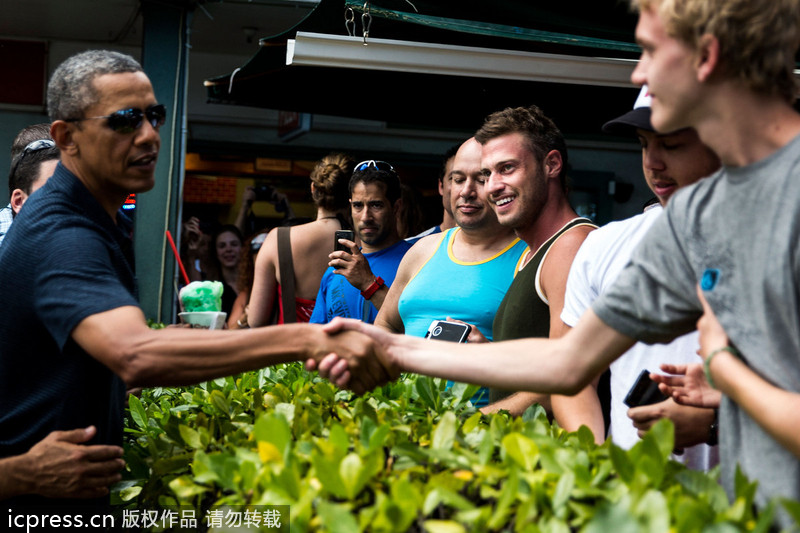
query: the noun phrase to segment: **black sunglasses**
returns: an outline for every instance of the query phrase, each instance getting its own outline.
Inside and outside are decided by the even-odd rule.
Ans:
[[[26,155],[32,153],[52,148],[56,146],[54,141],[49,139],[41,139],[33,141],[27,145],[17,157],[15,161],[10,175],[14,176],[19,165]]]
[[[362,172],[366,170],[371,166],[375,167],[378,170],[390,172],[395,172],[395,171],[392,165],[384,161],[372,160],[368,160],[360,162],[356,165],[354,169],[354,173],[358,172]]]
[[[153,128],[157,129],[165,123],[166,117],[166,108],[162,103],[150,106],[143,111],[138,108],[132,108],[120,110],[108,115],[102,116],[88,117],[80,119],[66,119],[65,122],[78,122],[86,120],[99,119],[107,119],[107,126],[116,132],[125,134],[134,132],[142,126],[145,116]]]

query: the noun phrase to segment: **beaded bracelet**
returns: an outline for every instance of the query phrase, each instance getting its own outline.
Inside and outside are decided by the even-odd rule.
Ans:
[[[735,347],[729,346],[725,346],[714,350],[705,358],[703,365],[704,373],[707,381],[711,388],[716,389],[716,387],[711,375],[710,368],[710,363],[713,357],[717,354],[721,352],[726,351],[732,354],[737,357],[740,357],[741,355]]]

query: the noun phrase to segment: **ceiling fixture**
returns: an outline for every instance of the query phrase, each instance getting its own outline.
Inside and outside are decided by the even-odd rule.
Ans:
[[[366,69],[462,76],[621,87],[632,87],[630,76],[638,61],[631,59],[605,58],[526,52],[521,51],[370,38],[368,46],[363,46],[363,40],[359,37],[303,32],[297,32],[295,39],[288,39],[286,65],[315,66]]]

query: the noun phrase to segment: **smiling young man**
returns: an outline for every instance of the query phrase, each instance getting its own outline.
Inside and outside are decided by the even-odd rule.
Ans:
[[[636,35],[643,54],[631,78],[638,85],[648,84],[652,98],[651,125],[663,133],[693,126],[702,141],[721,158],[721,171],[676,193],[633,255],[629,265],[566,335],[556,340],[530,339],[484,345],[430,345],[416,339],[394,335],[353,321],[332,325],[367,332],[387,349],[383,363],[398,369],[460,380],[543,392],[575,394],[639,339],[649,343],[666,342],[692,330],[704,311],[695,288],[699,282],[706,300],[729,336],[731,345],[705,359],[710,376],[733,357],[796,399],[767,409],[781,414],[768,420],[754,418],[758,398],[741,398],[741,405],[724,396],[720,411],[721,482],[730,493],[734,492],[737,466],[752,480],[758,480],[757,505],[763,508],[773,497],[800,500],[800,459],[781,443],[786,432],[796,435],[800,417],[800,276],[797,240],[800,233],[800,116],[792,107],[796,92],[794,69],[800,34],[800,4],[795,0],[633,0],[640,12]],[[346,364],[331,358],[324,360],[323,371],[346,383]],[[791,528],[795,522],[778,507],[778,527]]]
[[[590,220],[578,216],[568,202],[566,181],[568,154],[565,140],[554,122],[535,106],[504,109],[490,115],[474,137],[482,146],[482,168],[487,181],[485,186],[490,202],[500,224],[513,230],[516,235],[528,245],[529,251],[520,263],[518,272],[497,310],[493,324],[493,341],[499,341],[530,337],[558,337],[567,330],[560,319],[569,268],[584,239],[596,227]],[[550,396],[525,391],[513,392],[494,387],[491,391],[491,404],[481,410],[486,413],[504,409],[515,415],[522,414],[531,404],[538,403],[551,412]]]
[[[397,230],[397,213],[402,203],[399,177],[391,165],[383,161],[369,161],[357,164],[349,185],[351,212],[356,235],[361,244],[360,248],[355,242],[342,239],[341,243],[348,247],[350,251],[335,251],[330,254],[329,267],[323,275],[310,323],[323,324],[330,322],[334,317],[353,318],[373,323],[394,279],[403,256],[412,247],[412,243],[400,239]]]
[[[164,123],[166,110],[157,101],[148,78],[134,58],[117,52],[89,51],[70,57],[56,69],[48,87],[48,110],[52,119],[51,134],[62,155],[54,174],[27,202],[0,250],[0,426],[0,497],[13,496],[6,504],[13,509],[47,506],[70,512],[75,497],[95,497],[105,492],[123,463],[116,456],[109,462],[104,455],[101,477],[89,492],[72,492],[70,483],[48,472],[48,461],[19,460],[54,439],[62,446],[112,445],[104,450],[118,450],[121,445],[126,387],[189,384],[282,362],[322,356],[332,351],[363,357],[372,347],[367,338],[330,338],[318,327],[302,324],[242,331],[206,331],[180,328],[150,329],[138,304],[130,222],[119,212],[128,194],[147,191],[153,186],[155,165],[160,146],[159,127]],[[376,377],[382,373],[379,365],[365,361]],[[79,504],[105,506],[107,498]],[[365,374],[365,390],[377,381]],[[76,464],[82,454],[75,450]]]

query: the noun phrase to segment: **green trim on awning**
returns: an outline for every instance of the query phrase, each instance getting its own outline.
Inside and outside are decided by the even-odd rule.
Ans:
[[[524,28],[520,27],[461,19],[446,18],[388,9],[370,3],[369,10],[370,16],[401,22],[406,22],[434,28],[493,37],[498,37],[554,44],[587,47],[610,50],[639,53],[640,49],[638,45],[626,42]],[[364,0],[345,0],[345,8],[351,8],[363,15],[364,9]]]

